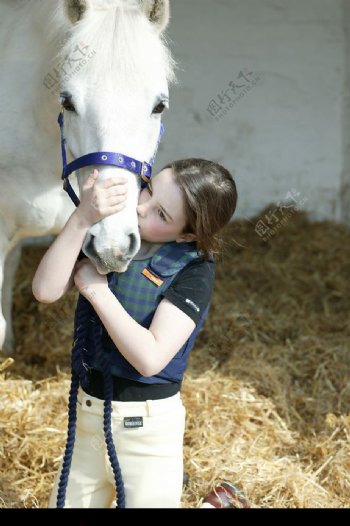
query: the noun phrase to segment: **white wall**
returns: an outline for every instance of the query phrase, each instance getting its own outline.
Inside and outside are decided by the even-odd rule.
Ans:
[[[219,161],[234,173],[239,193],[239,201],[236,217],[250,217],[272,201],[284,201],[288,191],[295,189],[306,202],[303,208],[308,210],[313,219],[327,219],[340,220],[346,216],[347,204],[341,201],[341,183],[347,183],[349,170],[344,155],[345,135],[349,132],[341,117],[344,113],[346,30],[343,20],[346,0],[172,0],[172,17],[168,32],[173,53],[180,66],[178,73],[179,84],[171,87],[170,108],[165,117],[166,132],[155,163],[158,169],[169,160],[192,156],[204,157]],[[207,109],[210,101],[229,88],[229,82],[237,80],[240,71],[246,69],[260,75],[261,80],[236,102],[220,121],[211,116]]]

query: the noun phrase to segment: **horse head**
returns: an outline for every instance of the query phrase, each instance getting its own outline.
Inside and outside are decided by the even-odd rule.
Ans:
[[[65,40],[60,48],[58,58],[62,62],[70,61],[69,75],[62,67],[60,86],[60,97],[63,108],[66,143],[73,157],[78,158],[93,152],[120,152],[133,159],[149,162],[155,153],[161,126],[161,115],[168,104],[168,84],[173,78],[173,62],[162,35],[169,19],[169,0],[65,0],[62,6],[66,24]],[[125,169],[107,165],[97,166],[101,180],[112,177],[119,172],[128,177],[128,194],[125,208],[120,212],[105,218],[91,227],[87,235],[82,248],[101,274],[125,271],[130,261],[139,250],[140,242],[136,209],[140,187],[140,177]],[[77,170],[78,184],[81,188],[92,169],[92,165]]]

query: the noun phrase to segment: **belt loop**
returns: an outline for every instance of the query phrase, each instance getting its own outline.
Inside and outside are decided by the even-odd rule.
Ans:
[[[146,400],[146,404],[147,412],[147,416],[152,416],[152,400]]]

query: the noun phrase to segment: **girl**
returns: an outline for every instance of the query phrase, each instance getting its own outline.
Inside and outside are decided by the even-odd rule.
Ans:
[[[183,475],[183,443],[185,412],[180,396],[181,383],[187,366],[187,358],[208,311],[214,280],[215,255],[219,253],[221,229],[228,223],[235,211],[237,198],[235,182],[228,171],[217,163],[200,159],[187,159],[170,163],[159,172],[140,193],[137,211],[142,246],[124,274],[112,273],[112,280],[99,274],[87,258],[77,261],[85,236],[92,225],[106,216],[119,212],[123,207],[127,191],[126,178],[119,176],[103,181],[97,181],[98,173],[95,169],[82,188],[79,205],[42,259],[34,277],[32,287],[35,298],[40,302],[49,303],[56,301],[74,284],[84,300],[89,303],[102,323],[99,345],[92,339],[85,340],[83,364],[89,375],[78,395],[76,437],[65,502],[66,507],[110,507],[115,499],[114,471],[110,467],[103,434],[104,420],[104,363],[111,374],[112,423],[111,428],[125,489],[125,504],[127,508],[180,507]],[[59,481],[58,476],[50,500],[50,508],[56,505]],[[104,362],[95,349],[101,344]]]

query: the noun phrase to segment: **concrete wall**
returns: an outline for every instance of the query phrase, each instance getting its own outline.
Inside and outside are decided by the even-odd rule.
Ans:
[[[251,217],[270,202],[285,201],[290,191],[300,201],[313,219],[349,220],[348,199],[345,199],[345,188],[349,194],[350,152],[349,127],[350,108],[345,96],[349,81],[349,73],[345,67],[349,59],[350,39],[350,9],[348,0],[172,0],[172,18],[168,33],[173,53],[179,64],[178,76],[179,84],[171,87],[170,108],[165,117],[166,133],[157,157],[156,168],[172,159],[194,156],[216,159],[234,172],[239,192],[239,203],[236,217]],[[214,116],[220,105],[227,110],[225,116],[221,111]],[[348,23],[344,23],[344,14],[348,16]],[[254,85],[253,79],[261,77]]]
[[[343,87],[344,93],[342,117],[343,127],[343,168],[340,192],[341,216],[341,220],[350,226],[350,2],[347,0],[343,0],[344,4],[344,15],[343,19],[344,23],[345,47],[344,65],[345,75]]]

